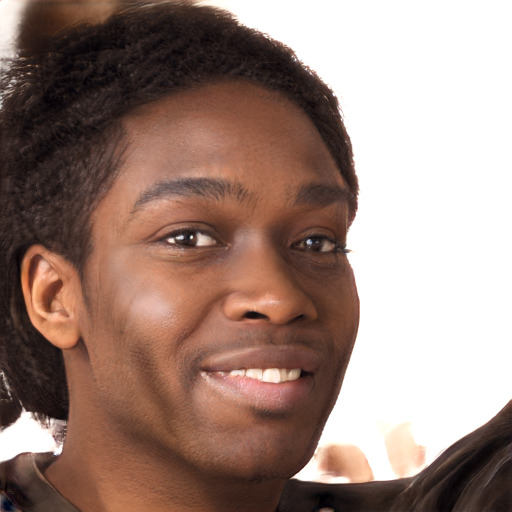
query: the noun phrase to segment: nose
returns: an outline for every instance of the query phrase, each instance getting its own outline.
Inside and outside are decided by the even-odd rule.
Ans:
[[[297,320],[308,321],[315,320],[318,316],[316,308],[312,299],[299,284],[297,277],[293,275],[292,270],[275,250],[269,250],[268,246],[244,251],[230,266],[229,291],[223,303],[224,314],[229,319],[234,321],[259,322],[267,322],[273,324],[288,324]]]

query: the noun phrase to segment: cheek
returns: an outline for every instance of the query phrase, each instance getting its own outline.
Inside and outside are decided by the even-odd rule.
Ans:
[[[359,323],[359,311],[360,306],[358,292],[353,272],[351,268],[350,268],[345,277],[343,287],[345,292],[342,301],[343,304],[340,309],[346,322],[351,325],[355,335],[357,331]]]
[[[333,337],[336,341],[336,350],[339,355],[340,366],[340,370],[343,376],[351,356],[358,330],[359,324],[359,299],[356,285],[352,269],[347,265],[346,271],[338,282],[336,286],[332,288],[330,293],[325,296],[325,302],[327,321],[330,331],[335,334]]]
[[[338,333],[337,337],[346,340],[356,336],[359,320],[359,299],[353,271],[347,260],[343,266],[333,272],[328,278],[315,283],[316,295],[316,300],[323,317],[324,324],[329,326],[330,331]]]
[[[184,360],[186,354],[181,343],[197,325],[201,309],[198,304],[197,294],[186,294],[176,281],[172,286],[166,285],[169,281],[161,275],[156,278],[146,271],[131,272],[116,266],[110,272],[104,269],[99,280],[101,292],[96,295],[99,299],[91,305],[90,318],[85,343],[88,353],[92,377],[98,391],[113,413],[124,419],[126,409],[140,408],[147,415],[154,415],[156,410],[164,410],[172,401],[173,407],[179,407],[178,399],[169,397],[169,390],[182,388],[181,383],[187,378],[184,374],[187,367]],[[139,397],[137,406],[133,404],[134,397]],[[166,399],[160,404],[162,395]]]
[[[207,290],[203,289],[201,294],[197,294],[197,285],[193,285],[190,279],[170,271],[168,266],[153,266],[132,256],[130,259],[115,258],[116,263],[110,267],[104,266],[97,280],[99,284],[96,297],[102,297],[93,304],[92,318],[94,319],[93,332],[89,337],[93,344],[92,349],[99,354],[110,347],[115,352],[114,357],[119,360],[124,357],[124,364],[129,364],[135,352],[139,360],[145,352],[144,358],[165,359],[176,358],[183,340],[187,339],[205,317],[208,309]]]

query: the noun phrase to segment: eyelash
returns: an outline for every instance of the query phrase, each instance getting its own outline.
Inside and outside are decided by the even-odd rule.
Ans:
[[[217,237],[204,230],[193,228],[183,228],[167,234],[158,241],[169,246],[174,246],[183,249],[190,248],[223,246],[227,245],[220,242]],[[347,254],[351,252],[345,245],[341,245],[335,240],[325,235],[313,234],[304,237],[300,240],[292,244],[292,248],[305,252],[309,251],[321,254],[329,254],[338,253]],[[176,243],[176,238],[188,236],[186,235],[191,235],[191,240],[196,239],[196,243],[201,236],[210,238],[215,243],[200,245],[189,245],[186,243],[182,244]],[[313,240],[321,243],[326,242],[330,242],[333,246],[332,250],[324,251],[318,251],[314,249],[314,242],[308,246],[301,246],[301,244],[307,245],[307,242]],[[169,241],[174,238],[174,242]]]

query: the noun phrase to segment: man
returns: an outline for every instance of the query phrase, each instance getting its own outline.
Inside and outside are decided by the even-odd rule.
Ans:
[[[333,488],[287,481],[310,459],[343,380],[358,326],[358,300],[353,275],[346,256],[346,235],[357,208],[357,185],[350,144],[333,93],[284,46],[238,24],[227,14],[210,8],[167,3],[132,7],[98,26],[78,28],[55,42],[48,51],[15,63],[3,81],[1,124],[2,198],[2,320],[0,352],[3,377],[2,424],[7,426],[23,407],[43,421],[53,418],[68,422],[61,456],[25,454],[1,466],[0,479],[5,510],[71,511],[271,511],[388,509],[410,481]]]

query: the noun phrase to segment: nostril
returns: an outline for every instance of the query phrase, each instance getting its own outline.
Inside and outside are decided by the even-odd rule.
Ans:
[[[251,319],[262,319],[269,320],[268,316],[264,314],[254,311],[249,311],[244,314],[244,318]]]

